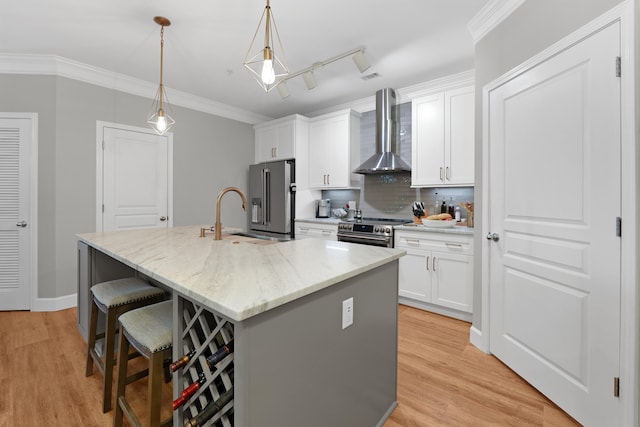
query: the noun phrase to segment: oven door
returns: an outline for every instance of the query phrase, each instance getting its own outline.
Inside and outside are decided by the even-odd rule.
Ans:
[[[348,233],[350,234],[345,234],[337,233],[337,240],[345,242],[361,244],[384,247],[393,247],[393,237],[377,236],[373,236]]]

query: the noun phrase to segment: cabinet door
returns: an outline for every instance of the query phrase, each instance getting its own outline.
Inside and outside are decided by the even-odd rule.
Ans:
[[[322,188],[327,186],[327,176],[329,172],[328,164],[330,164],[330,148],[326,145],[330,135],[330,124],[325,121],[318,121],[310,124],[309,129],[309,187]]]
[[[405,297],[426,302],[431,302],[432,287],[431,266],[432,258],[431,260],[430,252],[406,248],[407,254],[399,259],[399,273],[398,275],[399,295]]]
[[[350,183],[350,159],[349,122],[349,118],[347,116],[330,119],[329,124],[329,139],[326,141],[329,154],[329,158],[327,168],[329,174],[327,179],[328,187],[348,187]]]
[[[471,313],[472,309],[473,257],[468,255],[454,254],[434,251],[432,253],[432,273],[433,279],[431,291],[431,301],[432,303],[458,310]]]
[[[272,161],[284,159],[295,158],[295,125],[293,119],[292,121],[258,129],[255,131],[255,162],[261,162]]]
[[[275,149],[275,160],[295,158],[295,126],[293,121],[281,124],[277,128],[277,137]]]
[[[444,94],[440,93],[435,95],[417,99],[412,102],[412,118],[413,122],[412,137],[412,185],[431,186],[444,184],[445,138],[444,123]]]
[[[274,157],[274,151],[277,144],[277,140],[278,134],[276,126],[265,128],[257,129],[255,133],[256,144],[255,151],[255,161],[257,162],[272,161]]]
[[[453,185],[474,185],[474,87],[467,87],[458,90],[445,92],[445,183]]]

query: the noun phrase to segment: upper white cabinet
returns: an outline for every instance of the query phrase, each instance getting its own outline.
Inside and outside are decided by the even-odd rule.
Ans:
[[[319,189],[347,188],[359,186],[359,176],[351,172],[359,165],[360,137],[360,114],[349,109],[312,118],[309,122],[309,187]]]
[[[468,86],[463,88],[436,93],[432,95],[412,99],[412,186],[428,187],[459,186],[474,186],[474,86]]]
[[[308,142],[308,118],[298,115],[293,115],[257,125],[254,126],[255,134],[255,163],[294,158],[299,159],[301,151],[306,151],[306,147]]]

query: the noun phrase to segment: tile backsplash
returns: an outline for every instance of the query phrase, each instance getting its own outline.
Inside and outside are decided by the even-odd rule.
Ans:
[[[364,217],[383,218],[413,218],[412,205],[414,201],[422,201],[429,214],[434,214],[436,200],[439,206],[444,198],[448,204],[452,200],[455,206],[468,201],[473,202],[473,187],[411,188],[411,173],[403,173],[362,175],[360,179],[360,188],[356,190],[322,190],[322,198],[331,199],[332,209],[346,206],[349,200],[356,200],[362,212]],[[396,150],[407,164],[411,164],[411,102],[397,105],[399,116],[399,146]],[[362,114],[361,121],[361,134],[360,157],[362,162],[375,153],[375,111],[370,111]],[[461,210],[462,218],[466,217],[465,211]]]

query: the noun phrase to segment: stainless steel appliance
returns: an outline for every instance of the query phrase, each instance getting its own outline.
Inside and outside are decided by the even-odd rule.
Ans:
[[[396,107],[396,94],[393,89],[387,88],[376,91],[376,130],[375,153],[355,170],[352,172],[362,174],[374,174],[389,173],[407,172],[412,169],[407,163],[403,161],[397,151],[399,142],[399,138],[398,111]]]
[[[349,221],[341,221],[338,225],[337,240],[347,242],[386,247],[390,248],[394,246],[394,226],[412,222],[411,220],[401,219],[363,218],[361,220]]]
[[[250,166],[249,185],[249,227],[250,231],[294,237],[295,204],[295,193],[296,189],[295,178],[295,159],[263,163]]]
[[[331,215],[331,206],[330,199],[322,199],[316,201],[316,217],[319,218],[329,218]]]

